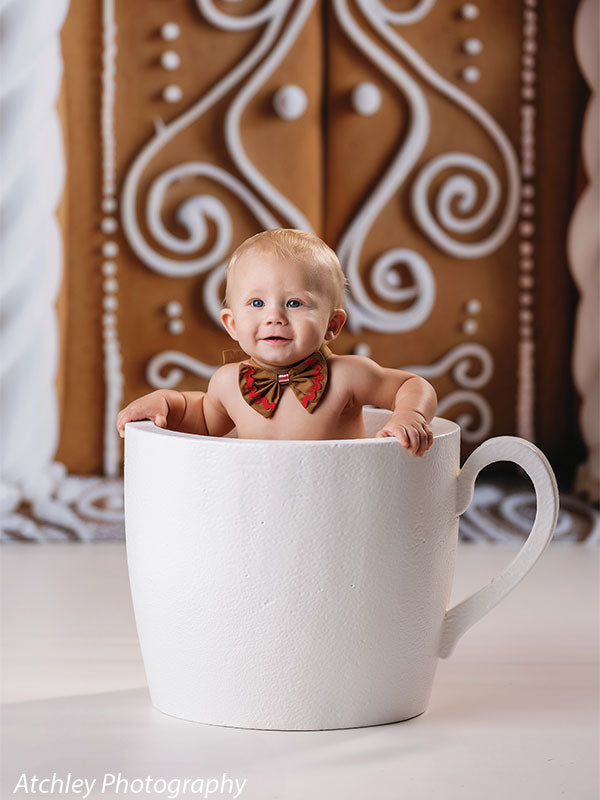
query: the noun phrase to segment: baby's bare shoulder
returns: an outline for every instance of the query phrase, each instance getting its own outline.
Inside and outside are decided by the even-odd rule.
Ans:
[[[378,369],[378,364],[367,357],[355,355],[333,355],[328,358],[328,366],[331,383],[346,406],[356,406],[356,388],[363,385],[368,379],[374,369]]]
[[[380,366],[374,361],[366,356],[356,355],[332,355],[328,360],[331,369],[339,373],[340,377],[346,376],[355,376],[361,373],[368,373],[379,370]]]
[[[239,364],[232,362],[219,367],[213,374],[210,379],[208,386],[208,393],[216,396],[222,399],[222,394],[231,390],[232,385],[238,384]]]

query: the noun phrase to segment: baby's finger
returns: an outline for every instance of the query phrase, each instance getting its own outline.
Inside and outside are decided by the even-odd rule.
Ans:
[[[395,434],[398,439],[403,447],[409,448],[411,443],[410,438],[407,431],[406,426],[402,425],[401,424],[398,434]]]
[[[154,416],[153,421],[155,425],[161,428],[166,428],[167,426],[167,420],[166,416],[161,414],[158,414]]]
[[[420,438],[420,443],[419,450],[417,454],[421,458],[428,448],[428,440],[426,426],[424,425],[420,425],[416,427],[418,427]]]
[[[412,424],[411,426],[406,426],[405,428],[409,442],[408,449],[410,454],[415,454],[418,450],[419,444],[419,440],[418,433]]]
[[[422,456],[423,452],[424,452],[426,440],[426,436],[421,424],[417,424],[414,426],[418,436],[418,448],[415,454],[418,456]]]
[[[428,426],[424,426],[427,436],[427,445],[426,449],[429,449],[433,444],[434,437],[432,432],[430,428]]]

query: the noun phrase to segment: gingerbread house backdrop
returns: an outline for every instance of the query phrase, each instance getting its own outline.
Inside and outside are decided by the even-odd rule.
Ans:
[[[330,0],[6,0],[0,6],[2,29],[2,321],[1,325],[2,527],[4,538],[90,538],[98,525],[122,526],[122,444],[115,430],[115,414],[130,399],[157,388],[204,389],[229,341],[218,320],[227,257],[243,239],[265,228],[291,227],[314,231],[336,250],[349,280],[348,321],[333,350],[369,355],[383,365],[408,369],[429,378],[441,399],[438,413],[461,424],[465,454],[490,435],[515,434],[537,443],[548,455],[563,485],[598,499],[597,235],[597,66],[594,36],[598,0],[478,0]]]

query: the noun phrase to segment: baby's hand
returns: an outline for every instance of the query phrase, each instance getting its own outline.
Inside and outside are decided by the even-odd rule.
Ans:
[[[433,434],[426,421],[425,417],[419,411],[405,410],[394,412],[388,421],[376,434],[376,438],[385,437],[394,437],[398,438],[403,447],[407,447],[410,453],[421,457],[431,446],[433,442]]]
[[[150,419],[157,426],[163,428],[167,428],[167,418],[169,411],[169,405],[164,395],[158,390],[133,401],[118,413],[116,426],[120,436],[124,438],[124,428],[126,423],[138,420]]]

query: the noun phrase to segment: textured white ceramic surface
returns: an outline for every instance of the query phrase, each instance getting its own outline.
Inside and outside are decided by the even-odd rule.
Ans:
[[[398,721],[423,713],[427,706],[438,657],[448,655],[461,634],[504,596],[534,564],[551,538],[558,510],[558,492],[549,464],[535,446],[509,436],[486,441],[467,461],[459,478],[460,431],[455,422],[434,418],[434,444],[422,459],[410,456],[395,438],[317,441],[271,441],[193,436],[160,429],[146,421],[126,425],[125,508],[128,566],[137,627],[152,701],[160,711],[190,720],[237,727],[298,730],[355,727]],[[448,613],[460,514],[469,504],[477,471],[495,460],[517,460],[531,475],[539,498],[535,527],[521,552],[499,578]],[[373,437],[390,411],[364,409],[367,435]]]

